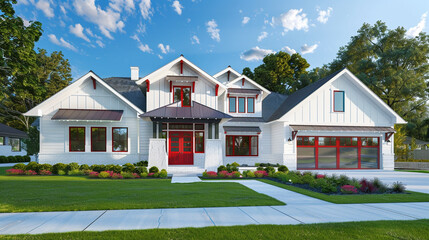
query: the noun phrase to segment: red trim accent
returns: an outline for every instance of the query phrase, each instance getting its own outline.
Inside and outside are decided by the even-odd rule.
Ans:
[[[219,84],[216,84],[215,89],[215,96],[219,96],[218,95]]]
[[[84,127],[69,127],[69,152],[85,152],[86,144],[86,140],[85,142],[86,136],[86,128]],[[84,130],[84,139],[83,137],[84,145],[84,149],[81,151],[75,151],[71,150],[71,129],[73,129],[74,128],[78,128],[76,129],[83,128]],[[78,140],[80,140],[79,138]]]
[[[91,127],[91,152],[106,152],[107,148],[106,146],[107,144],[107,134],[106,127]],[[105,145],[105,150],[93,150],[93,143],[94,139],[93,138],[92,129],[94,129],[95,128],[104,129],[105,135],[104,143]],[[96,141],[100,141],[99,139]]]
[[[394,133],[395,132],[389,132],[385,133],[385,141],[388,141]]]
[[[246,98],[244,97],[239,97],[238,100],[238,113],[246,113]],[[240,99],[244,99],[244,111],[240,111]]]
[[[192,82],[192,93],[196,92],[195,91],[195,82]]]
[[[129,148],[128,147],[128,127],[112,127],[112,152],[128,152]],[[114,129],[121,129],[123,128],[127,129],[127,134],[126,139],[127,147],[126,145],[127,151],[115,151],[114,148],[114,135],[113,133]]]
[[[93,84],[93,88],[96,89],[96,82],[95,78],[92,78]]]
[[[175,93],[174,89],[177,88],[181,88],[181,106],[184,107],[191,107],[192,97],[191,98],[192,93],[191,95],[191,90],[192,90],[190,86],[174,86],[173,89],[173,103],[174,101]],[[183,103],[183,89],[185,88],[189,88],[189,94],[190,92],[189,97],[190,97],[189,102],[189,106],[187,105],[184,106]]]
[[[294,140],[298,132],[299,131],[292,131],[292,140]]]
[[[202,133],[203,134],[202,147],[203,147],[202,151],[196,151],[197,139],[196,137],[195,138],[195,146],[194,150],[195,148],[195,153],[204,153],[205,151],[205,132],[203,131],[195,131],[195,136],[196,136],[197,132],[198,133]]]
[[[242,78],[242,86],[244,86],[245,78]]]
[[[259,94],[256,94],[256,100],[258,98]]]
[[[248,113],[256,113],[255,112],[255,98],[253,97],[248,97],[247,100],[247,107]],[[249,110],[249,106],[248,108],[249,104],[248,106],[249,102],[249,99],[253,99],[253,109],[252,107],[253,111],[251,112]]]
[[[336,112],[345,112],[345,95],[344,91],[338,90],[334,90],[333,93],[333,111]],[[343,111],[336,111],[335,108],[335,93],[337,92],[343,92]]]
[[[147,91],[148,93],[150,90],[150,82],[148,78],[146,81],[145,79]]]
[[[228,75],[227,80],[229,83],[230,77],[230,70],[229,69],[227,73]]]
[[[247,156],[254,157],[259,156],[259,137],[256,135],[227,135],[225,136],[226,150],[228,147],[228,137],[232,137],[233,141],[232,142],[233,146],[232,147],[232,155],[230,155],[226,154],[226,156],[234,157],[239,156]],[[249,139],[249,155],[235,155],[235,146],[234,148],[235,142],[235,138],[238,137],[248,137]],[[257,145],[257,151],[256,155],[251,155],[252,137],[256,137]]]
[[[230,114],[231,113],[236,113],[237,111],[237,104],[236,97],[230,97],[227,99],[229,100],[228,104],[229,104],[228,106]],[[231,106],[230,102],[232,98],[234,98],[234,101],[235,111],[231,111]]]
[[[172,81],[170,81],[170,92],[174,91],[173,90]]]
[[[180,73],[183,74],[183,60],[181,60],[180,63]]]
[[[316,169],[325,170],[323,169],[329,170],[336,169],[347,170],[347,169],[351,170],[360,169],[364,170],[373,169],[380,169],[380,137],[368,137],[346,136],[316,136],[318,137],[312,136],[300,136],[297,138],[304,138],[315,137],[315,145],[298,145],[297,141],[297,147],[302,147],[315,148],[315,168],[299,168],[299,170],[312,170]],[[358,151],[358,163],[357,168],[340,168],[340,148],[356,148]],[[319,158],[318,153],[320,148],[336,148],[336,168],[318,168],[319,163],[318,162]],[[377,148],[378,152],[377,157],[377,168],[362,168],[361,163],[361,150],[364,148]],[[336,144],[328,146],[319,145],[319,137],[325,137],[336,138]],[[378,146],[362,146],[362,138],[377,138]],[[350,138],[350,145],[344,146],[340,146],[340,138]],[[352,138],[357,138],[357,146],[352,146]],[[302,140],[305,141],[305,139]]]

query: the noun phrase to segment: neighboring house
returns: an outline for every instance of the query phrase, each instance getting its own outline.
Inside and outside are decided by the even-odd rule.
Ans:
[[[427,150],[428,148],[429,142],[424,141],[419,139],[414,138],[415,148],[415,150]],[[408,136],[406,136],[404,141],[403,142],[406,148],[410,149],[412,148],[411,144],[412,145],[413,138]]]
[[[24,132],[0,123],[0,156],[22,156],[27,155],[27,152],[23,149],[22,148],[22,141],[20,141],[24,138],[28,138],[28,134]]]
[[[29,111],[24,115],[39,117],[40,143],[39,161],[43,163],[76,162],[83,164],[121,164],[149,159],[149,165],[174,170],[184,166],[197,171],[203,169],[214,170],[220,165],[235,162],[250,165],[257,163],[277,163],[286,165],[291,169],[394,169],[393,125],[407,123],[348,70],[344,69],[314,83],[288,96],[271,92],[250,79],[229,67],[212,76],[182,56],[146,76],[139,77],[139,67],[131,67],[131,78],[114,77],[102,79],[91,71],[61,91]]]

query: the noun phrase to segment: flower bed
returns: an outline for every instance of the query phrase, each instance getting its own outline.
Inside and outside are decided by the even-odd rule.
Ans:
[[[163,168],[160,172],[157,167],[152,167],[148,170],[145,166],[145,162],[142,161],[135,164],[128,163],[121,166],[119,165],[93,165],[89,166],[85,164],[79,165],[76,163],[72,163],[68,164],[58,163],[53,166],[49,164],[39,164],[35,162],[31,162],[27,165],[23,164],[15,164],[12,169],[6,170],[6,175],[13,176],[21,175],[24,176],[31,176],[40,175],[44,176],[55,175],[80,176],[87,176],[91,178],[120,179],[154,178],[167,178],[167,171]]]
[[[237,166],[238,166],[237,162],[232,164],[228,164],[227,166],[222,166],[224,165],[219,166],[217,172],[213,171],[207,171],[203,172],[202,176],[204,176],[201,178],[210,179],[218,179],[231,178],[238,179],[236,178],[246,179],[255,178],[274,177],[275,173],[275,169],[271,166],[263,167],[258,167],[256,171],[247,170],[242,173],[239,172]],[[277,169],[287,172],[288,170],[286,166],[282,165]]]

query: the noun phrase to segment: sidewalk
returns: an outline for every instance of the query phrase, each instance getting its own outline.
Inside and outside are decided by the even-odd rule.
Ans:
[[[256,191],[270,196],[288,204],[284,206],[227,207],[211,208],[198,208],[123,210],[91,211],[59,212],[15,213],[0,213],[0,234],[13,234],[28,233],[32,234],[54,232],[87,231],[122,230],[141,229],[197,227],[246,225],[251,224],[300,224],[334,222],[392,220],[411,220],[429,218],[429,203],[344,204],[333,204],[306,196],[255,180],[230,180],[238,182]],[[209,184],[215,181],[205,181]]]

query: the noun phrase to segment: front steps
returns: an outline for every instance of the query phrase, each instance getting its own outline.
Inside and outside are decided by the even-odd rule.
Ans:
[[[205,169],[199,166],[189,165],[175,165],[171,166],[170,164],[167,169],[168,174],[179,175],[187,175],[200,176],[205,170]]]

